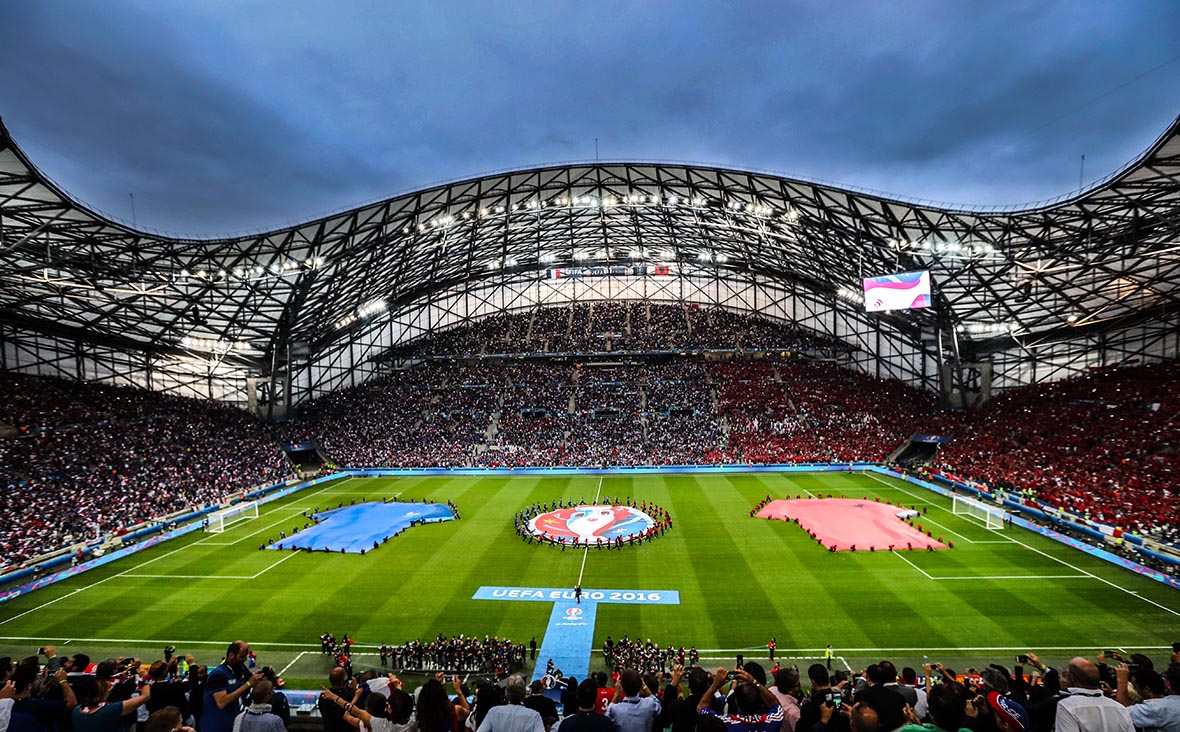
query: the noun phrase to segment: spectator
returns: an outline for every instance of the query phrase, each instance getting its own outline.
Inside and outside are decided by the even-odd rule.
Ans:
[[[270,703],[272,708],[271,711],[282,720],[284,727],[290,726],[290,707],[289,702],[286,696],[280,689],[281,682],[274,667],[267,664],[260,669],[264,679],[270,682],[272,686],[272,690]]]
[[[112,688],[112,679],[97,673],[95,677],[83,677],[78,680],[77,703],[70,714],[75,732],[124,732],[124,716],[132,713],[150,700],[151,685],[147,679],[137,679],[138,696],[120,702],[116,701],[107,702]]]
[[[235,718],[232,728],[233,732],[286,732],[286,728],[281,718],[272,712],[270,703],[273,686],[267,678],[262,678],[254,684],[249,696],[251,704]]]
[[[598,685],[592,678],[587,678],[580,683],[576,690],[576,708],[572,710],[567,709],[568,715],[561,720],[557,728],[562,732],[614,732],[614,725],[604,716],[596,712]]]
[[[848,732],[850,724],[849,718],[843,715],[832,716],[831,713],[834,709],[838,698],[842,700],[842,689],[831,687],[829,670],[825,664],[816,663],[807,668],[811,691],[800,706],[800,717],[795,726],[798,732],[812,732],[823,719],[823,712],[827,710],[829,719],[823,723],[827,732]]]
[[[896,670],[892,663],[886,661],[881,664],[873,664],[867,668],[864,675],[867,685],[855,694],[855,702],[869,704],[876,712],[883,730],[895,730],[906,723],[905,710],[908,702],[901,692],[896,680]]]
[[[419,732],[456,732],[466,719],[469,709],[466,699],[462,692],[458,677],[452,677],[452,683],[457,695],[457,705],[448,697],[443,681],[444,676],[440,671],[434,678],[430,679],[419,688],[415,713],[415,719]]]
[[[158,709],[150,714],[144,726],[143,732],[194,732],[193,728],[185,726],[181,710],[174,706],[166,706]]]
[[[555,720],[559,718],[555,702],[544,695],[542,683],[538,680],[531,683],[529,687],[529,693],[523,702],[523,706],[535,711],[541,716],[542,720],[549,719]]]
[[[342,667],[335,667],[329,674],[329,680],[330,688],[325,688],[318,700],[317,704],[325,732],[350,732],[352,726],[344,719],[345,709],[357,689],[355,681],[350,679],[346,670]]]
[[[912,709],[906,710],[907,725],[900,728],[899,732],[958,732],[963,729],[966,719],[966,706],[961,691],[965,693],[965,689],[954,681],[946,681],[930,686],[928,693],[928,703],[931,721],[925,724],[917,718]]]
[[[908,687],[913,689],[915,701],[910,705],[919,719],[925,719],[928,713],[927,704],[927,694],[924,688],[918,686],[916,670],[909,666],[902,668],[902,675],[903,687]]]
[[[67,680],[65,669],[59,669],[52,677],[51,683],[61,687],[63,699],[52,699],[46,694],[35,694],[39,668],[38,660],[32,656],[19,663],[4,687],[12,702],[9,708],[9,727],[16,732],[53,732],[56,728],[58,718],[77,707],[77,699]]]
[[[4,682],[0,688],[0,732],[5,732],[9,728],[14,704],[15,690],[15,685],[12,681],[0,678]]]
[[[232,732],[237,717],[244,707],[244,702],[252,687],[264,678],[261,672],[249,673],[246,667],[246,662],[250,652],[249,644],[239,640],[229,645],[223,663],[210,671],[205,686],[200,724],[200,732]]]
[[[145,705],[150,715],[167,707],[176,707],[181,716],[181,720],[189,718],[189,703],[186,695],[189,685],[186,680],[172,676],[170,672],[175,672],[179,657],[174,657],[170,663],[160,660],[151,664],[148,675],[152,683],[151,699]]]
[[[545,727],[541,715],[536,711],[524,705],[527,690],[524,679],[519,675],[512,675],[507,681],[505,688],[507,704],[494,707],[489,711],[478,728],[478,732],[543,732]]]
[[[986,693],[987,706],[981,710],[990,716],[999,732],[1023,732],[1031,727],[1031,721],[1027,712],[1021,704],[1004,697],[999,691],[993,690]]]
[[[730,732],[780,732],[784,717],[782,708],[773,694],[745,670],[739,669],[735,671],[737,684],[730,697],[730,703],[724,716],[718,715],[712,708],[710,703],[717,692],[727,682],[728,672],[723,666],[716,671],[712,684],[697,705],[697,710],[699,714],[720,716]]]
[[[1079,657],[1071,660],[1061,682],[1070,694],[1057,704],[1055,732],[1133,732],[1134,727],[1128,710],[1116,701],[1105,696],[1100,689],[1100,675],[1097,665],[1092,661]]]
[[[1133,724],[1137,732],[1180,732],[1180,665],[1174,660],[1163,675],[1142,666],[1135,674],[1135,683],[1144,701],[1140,704],[1131,704],[1128,692],[1131,672],[1128,664],[1120,664],[1116,669],[1117,689],[1116,700],[1127,707]]]
[[[794,732],[800,716],[799,699],[801,695],[801,690],[798,670],[794,668],[780,668],[774,674],[775,683],[770,688],[771,693],[775,696],[784,713],[782,732]]]
[[[651,732],[654,721],[661,711],[661,705],[659,699],[651,694],[644,684],[641,675],[637,670],[629,668],[623,670],[616,685],[614,700],[608,708],[606,715],[618,732]]]

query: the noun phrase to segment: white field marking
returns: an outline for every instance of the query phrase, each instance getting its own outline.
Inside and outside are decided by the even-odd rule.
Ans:
[[[216,579],[239,580],[249,580],[256,579],[264,573],[295,556],[299,552],[283,552],[287,554],[264,569],[252,575],[190,575],[168,574],[121,574],[116,576],[130,578],[171,579]]]
[[[0,641],[53,641],[58,642],[128,644],[144,645],[181,644],[185,646],[229,646],[230,640],[188,640],[172,638],[158,639],[94,638],[80,638],[40,636],[0,636]],[[909,651],[936,652],[998,652],[1027,650],[1028,646],[964,647],[939,647],[920,646],[914,647],[863,648],[859,647],[841,648],[841,652],[872,653],[883,653]],[[1038,650],[1059,651],[1092,650],[1095,646],[1115,649],[1132,648],[1140,650],[1170,650],[1172,645],[1143,645],[1121,642],[1098,643],[1087,646],[1037,646]],[[306,650],[309,654],[320,652],[320,647],[316,644],[251,641],[251,647],[285,648]],[[721,648],[697,649],[700,654],[729,654],[765,651],[765,645],[745,648]],[[794,654],[809,658],[817,657],[808,654],[823,654],[826,648],[779,648],[775,654]],[[357,644],[353,647],[378,647],[371,644]],[[357,653],[352,655],[378,655],[374,653]],[[601,650],[595,649],[593,655],[601,655]]]
[[[893,551],[897,556],[931,580],[935,581],[964,580],[1004,580],[1035,579],[1039,580],[1048,579],[1090,579],[1086,574],[1062,575],[1018,575],[996,576],[935,576],[931,575],[898,552]]]
[[[908,564],[929,579],[935,579],[934,577],[922,569],[898,552],[891,550],[891,552],[903,561]]]
[[[821,655],[786,656],[777,652],[774,661],[797,661],[824,660]],[[697,660],[704,661],[724,661],[735,660],[734,656],[709,656],[699,655]],[[765,660],[770,661],[769,656],[751,656],[743,654],[744,660]],[[847,671],[852,671],[852,668],[844,657],[840,656],[834,657],[846,666]],[[765,650],[764,646],[761,650]],[[739,651],[742,649],[735,649]]]
[[[72,591],[60,597],[50,600],[27,611],[0,621],[0,625],[4,624],[28,615],[69,597],[97,586],[112,579],[131,574],[135,570],[189,548],[206,542],[206,538],[210,538],[215,535],[210,536],[172,550],[159,556],[139,563],[125,571],[111,576]],[[308,495],[315,495],[326,489],[321,489]],[[345,481],[356,479],[355,477],[345,478]],[[133,555],[130,559],[137,558]]]
[[[289,516],[267,524],[254,532],[247,534],[236,540],[219,542],[215,541],[201,540],[199,543],[206,546],[232,546],[238,544],[244,539],[266,531],[282,523],[290,521]],[[291,511],[293,516],[296,513],[300,513],[304,510],[297,507],[289,507],[284,510]],[[273,516],[275,512],[269,512],[266,516]]]
[[[248,538],[272,528],[284,522],[289,520],[290,516],[270,523],[259,529],[230,542],[207,542],[203,540],[196,543],[203,543],[207,545],[226,546],[230,546],[235,545]],[[289,511],[301,513],[309,509],[302,508],[298,506],[291,506],[284,509]],[[328,490],[327,486],[302,497],[309,498],[312,496],[319,495]],[[352,480],[356,478],[344,479],[347,480]]]
[[[249,579],[255,579],[286,561],[298,555],[299,551],[290,551],[287,556],[280,559],[254,575]]]
[[[984,543],[971,539],[960,533],[950,529],[943,524],[936,521],[925,516],[921,516],[922,523],[929,523],[942,528],[944,532],[958,537],[963,541],[969,543]],[[1008,543],[1008,539],[1001,541],[995,541],[985,542],[988,543]]]
[[[117,577],[137,579],[184,579],[188,580],[195,579],[216,579],[247,580],[255,578],[249,575],[236,575],[232,576],[220,575],[185,575],[163,574],[121,574]]]
[[[1012,539],[1013,542],[1041,555],[1053,560],[1075,571],[1083,574],[1126,593],[1163,610],[1175,616],[1180,617],[1180,612],[1164,605],[1142,596],[1137,592],[1128,589],[1071,564],[1016,539]]]
[[[581,586],[585,568],[589,552],[589,544],[585,548],[578,579],[577,586]],[[600,498],[604,475],[600,475],[595,497],[594,503],[596,506]]]
[[[111,576],[98,581],[92,584],[79,588],[57,598],[48,601],[31,609],[0,621],[0,626],[33,613],[50,605],[70,597],[76,594],[96,586],[119,576],[120,575],[111,575]]]
[[[851,648],[840,648],[841,652],[872,653],[911,651],[950,652],[970,651],[989,652],[1016,651],[1027,650],[1027,646],[1011,647],[929,647]],[[1120,649],[1120,644],[1100,644],[1088,646],[1037,646],[1038,650],[1059,651],[1087,650],[1097,647]],[[699,654],[716,654],[720,653],[733,654],[765,650],[765,646],[745,648],[720,648],[698,649]],[[779,648],[776,652],[776,658],[783,653],[800,654],[818,653],[821,658],[826,648]],[[1143,650],[1156,650],[1171,649],[1170,645],[1153,646],[1133,644],[1124,644],[1128,647]],[[816,655],[801,655],[800,658],[816,658]],[[710,656],[710,658],[724,659],[728,656]],[[601,650],[594,650],[595,655],[601,655]],[[25,640],[37,640],[37,638],[29,638]]]
[[[158,639],[95,638],[71,638],[67,639],[62,637],[51,638],[45,640],[64,641],[87,643],[132,644],[141,645],[170,644],[181,644],[185,646],[226,646],[233,641],[221,640],[214,641],[202,640]],[[311,644],[300,643],[262,642],[250,641],[251,647],[277,647],[297,649],[312,648]],[[40,637],[0,636],[0,641],[35,641]]]
[[[955,580],[1010,580],[1033,579],[1041,580],[1044,579],[1091,579],[1088,575],[1076,574],[1074,575],[1018,575],[996,576],[957,576],[931,577],[931,579],[936,581]]]
[[[1014,543],[1063,565],[1075,571],[1135,597],[1180,618],[1180,611],[1168,607],[1162,604],[1141,596],[1137,591],[1133,591],[1078,567],[1068,562],[1029,545],[1017,539],[1009,537],[1007,541]],[[891,485],[875,474],[867,473],[875,479],[887,485]],[[940,506],[934,507],[950,512],[950,510]],[[908,493],[905,489],[898,489]]]
[[[865,472],[865,474],[880,482],[890,488],[904,493],[924,503],[929,499],[929,496],[923,496],[915,493],[905,488],[887,481],[874,473]],[[957,516],[961,518],[973,518],[965,514],[954,514],[953,510],[944,507],[936,504],[930,504],[935,508],[949,513],[953,516]],[[979,527],[1002,536],[998,530],[987,528],[986,522]],[[931,523],[935,523],[941,525],[932,519],[928,519]],[[1004,539],[1004,541],[1014,541],[1010,539]],[[948,532],[952,530],[947,529]]]
[[[586,563],[589,552],[589,545],[585,549],[582,561],[577,584],[580,587],[583,577]]]
[[[803,490],[803,494],[804,493],[813,499],[817,497],[809,491],[807,490]]]
[[[281,677],[305,655],[309,653],[308,651],[300,651],[291,662],[286,665],[282,670],[278,672],[277,676]]]

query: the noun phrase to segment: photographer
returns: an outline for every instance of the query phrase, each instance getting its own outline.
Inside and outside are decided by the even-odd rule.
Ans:
[[[1116,668],[1117,690],[1116,700],[1127,707],[1133,724],[1140,732],[1180,730],[1180,664],[1173,662],[1162,676],[1152,669],[1140,668],[1134,672],[1134,681],[1143,699],[1142,704],[1131,704],[1128,691],[1133,669],[1127,664],[1121,664]]]
[[[246,670],[245,664],[250,652],[249,645],[244,641],[236,641],[228,647],[225,658],[225,662],[209,672],[205,687],[200,724],[200,732],[232,732],[234,721],[243,708],[243,701],[254,685],[263,680],[263,675],[259,672],[252,675]]]
[[[188,699],[186,694],[189,686],[187,680],[178,678],[172,673],[175,669],[175,657],[170,664],[160,660],[154,662],[149,669],[148,675],[153,685],[152,696],[146,707],[149,713],[153,713],[166,707],[176,707],[180,712],[183,719],[188,719],[190,713]]]
[[[18,664],[6,689],[11,695],[12,703],[9,728],[15,732],[50,732],[56,728],[57,718],[75,708],[77,701],[73,692],[66,679],[66,671],[59,669],[55,674],[44,679],[46,683],[60,686],[63,695],[63,699],[51,699],[44,689],[38,694],[40,668],[36,658],[28,658]]]
[[[730,732],[780,732],[784,717],[784,713],[773,693],[742,668],[731,673],[722,666],[715,672],[712,685],[696,706],[699,714],[720,716]],[[725,716],[718,715],[710,706],[716,694],[727,681],[737,682],[730,696],[730,701]]]
[[[78,680],[77,705],[71,714],[75,732],[124,732],[124,716],[131,714],[150,700],[151,682],[149,678],[137,678],[133,675],[129,675],[129,679],[138,690],[138,695],[123,701],[108,701],[113,686],[121,682],[123,677],[119,674],[108,675],[106,669],[114,669],[116,664],[112,661],[106,661],[99,665],[103,668],[93,677],[82,677]]]
[[[813,732],[817,724],[822,722],[822,711],[825,707],[832,710],[843,703],[842,689],[831,687],[829,672],[825,664],[815,663],[808,668],[808,675],[812,690],[800,706],[800,716],[796,724],[796,732]],[[824,724],[827,732],[849,732],[849,719],[843,715],[833,715]]]

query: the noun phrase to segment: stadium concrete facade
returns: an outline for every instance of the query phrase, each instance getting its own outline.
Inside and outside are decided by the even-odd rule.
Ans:
[[[597,162],[512,171],[434,186],[274,231],[211,239],[194,239],[142,231],[89,208],[47,179],[0,124],[0,369],[138,386],[253,406],[260,392],[271,405],[291,405],[367,379],[391,365],[391,352],[417,339],[501,313],[586,301],[623,300],[721,307],[783,322],[835,339],[842,347],[814,354],[961,399],[998,389],[1063,378],[1095,366],[1180,356],[1177,287],[1180,282],[1180,125],[1179,118],[1136,159],[1087,190],[1033,206],[976,208],[922,202],[763,173],[675,163]],[[866,314],[861,278],[928,269],[934,284],[933,308]]]

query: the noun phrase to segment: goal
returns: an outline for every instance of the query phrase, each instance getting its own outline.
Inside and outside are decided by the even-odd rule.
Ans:
[[[210,533],[221,533],[234,524],[243,521],[257,518],[259,514],[257,500],[246,503],[240,503],[214,512],[209,515],[205,530]]]
[[[1003,529],[1005,522],[1005,512],[1000,508],[980,501],[955,494],[953,498],[952,512],[956,515],[964,515],[978,520],[984,523],[988,529]]]

